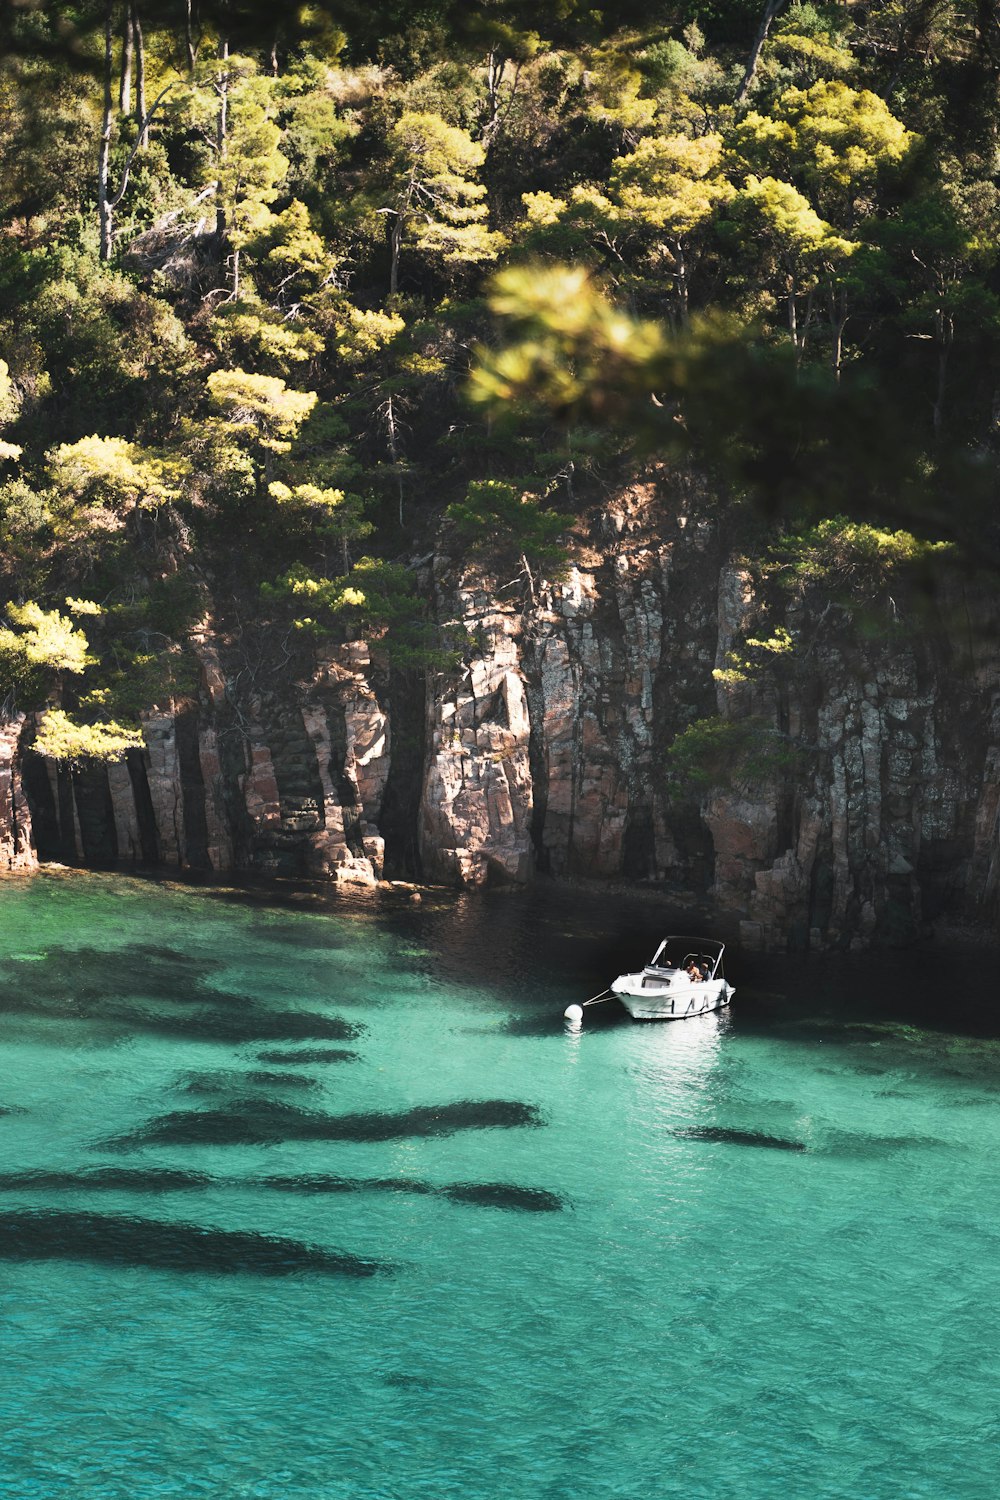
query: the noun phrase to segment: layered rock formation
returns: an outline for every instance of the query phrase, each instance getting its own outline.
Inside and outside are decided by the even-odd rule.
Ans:
[[[30,862],[29,805],[39,857],[94,864],[121,862],[373,882],[382,877],[386,853],[395,872],[455,884],[531,880],[540,874],[662,883],[667,890],[707,895],[742,920],[744,941],[771,948],[910,940],[937,918],[996,926],[1000,906],[1000,653],[989,596],[953,583],[934,614],[891,598],[896,617],[883,629],[859,629],[845,607],[792,606],[786,620],[798,644],[791,670],[734,688],[712,678],[762,617],[759,592],[692,497],[676,491],[667,506],[651,484],[602,509],[590,545],[578,537],[572,566],[560,581],[537,591],[523,578],[497,590],[447,556],[437,556],[426,582],[440,620],[461,621],[470,643],[458,672],[429,674],[425,703],[378,671],[364,642],[333,649],[299,681],[272,674],[267,692],[243,688],[208,630],[195,642],[204,674],[199,698],[146,721],[147,750],[114,767],[56,768],[22,746],[23,794],[14,753],[21,725],[4,726],[2,854],[9,868]],[[666,751],[686,725],[712,714],[770,724],[797,749],[793,762],[752,782],[738,776],[703,795],[669,788]]]
[[[206,635],[196,643],[202,663],[202,690],[198,700],[144,720],[145,752],[133,752],[119,765],[58,766],[27,749],[22,757],[25,788],[34,811],[35,844],[41,858],[98,865],[126,862],[194,870],[242,871],[373,884],[382,873],[384,842],[377,828],[390,764],[390,726],[369,680],[370,658],[365,643],[351,643],[328,654],[308,681],[275,686],[242,699],[224,671],[216,644]]]
[[[23,789],[20,759],[18,749],[24,725],[24,715],[19,715],[0,722],[0,873],[22,872],[35,868],[37,863],[34,849],[29,805]]]

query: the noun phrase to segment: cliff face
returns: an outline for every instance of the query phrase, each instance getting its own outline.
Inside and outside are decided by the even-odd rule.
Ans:
[[[21,764],[18,748],[24,725],[24,716],[19,716],[0,722],[0,873],[22,872],[34,869],[37,863],[33,846],[30,810],[22,783]]]
[[[744,942],[773,948],[909,940],[937,918],[995,926],[1000,915],[1000,653],[989,596],[958,586],[904,629],[858,632],[842,609],[793,609],[787,618],[800,646],[793,670],[736,687],[717,685],[711,673],[754,628],[762,609],[750,576],[730,560],[713,526],[680,496],[666,520],[652,490],[639,487],[602,512],[598,552],[580,546],[567,576],[535,597],[520,584],[491,591],[446,556],[438,556],[426,581],[440,619],[463,621],[470,644],[460,671],[430,676],[425,699],[377,669],[361,641],[329,651],[307,681],[271,676],[268,691],[242,692],[209,633],[196,642],[204,670],[199,700],[147,721],[147,751],[113,767],[59,768],[29,751],[14,755],[21,725],[4,726],[1,837],[6,865],[24,867],[31,859],[28,807],[39,858],[96,864],[127,862],[374,883],[386,871],[459,884],[531,880],[536,874],[664,883],[671,891],[705,893],[742,919]],[[692,721],[718,713],[772,725],[799,748],[791,765],[699,795],[668,790],[665,750]]]

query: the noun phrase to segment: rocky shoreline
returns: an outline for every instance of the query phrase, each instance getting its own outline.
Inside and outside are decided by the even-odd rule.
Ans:
[[[525,597],[499,591],[441,552],[424,564],[423,582],[438,620],[457,622],[469,643],[458,671],[428,673],[422,706],[405,698],[368,643],[358,640],[324,651],[307,680],[272,679],[267,689],[242,689],[223,640],[206,624],[191,644],[202,662],[199,695],[145,719],[146,748],[113,765],[58,766],[31,751],[31,719],[15,718],[0,726],[0,863],[13,873],[40,861],[283,877],[372,886],[389,875],[453,886],[529,882],[540,874],[641,888],[652,883],[672,899],[704,900],[739,922],[743,944],[767,951],[859,947],[916,940],[938,922],[995,934],[1000,916],[1000,650],[987,592],[967,591],[961,602],[973,647],[931,630],[869,641],[801,617],[791,622],[811,652],[803,670],[784,681],[733,688],[712,678],[760,615],[752,580],[694,504],[665,506],[652,485],[636,487],[601,509],[599,549],[580,543],[565,577]],[[793,770],[744,785],[678,798],[665,776],[667,746],[692,721],[717,713],[791,726],[804,749]]]

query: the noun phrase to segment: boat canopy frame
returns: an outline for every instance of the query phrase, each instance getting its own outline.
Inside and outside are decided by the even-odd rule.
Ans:
[[[706,981],[724,978],[723,957],[726,945],[719,940],[696,936],[675,934],[668,936],[661,941],[645,971],[663,973],[676,971],[686,967],[689,960],[693,960],[700,965],[708,965],[709,971],[705,976]],[[676,958],[677,961],[659,962],[666,949],[668,960]]]

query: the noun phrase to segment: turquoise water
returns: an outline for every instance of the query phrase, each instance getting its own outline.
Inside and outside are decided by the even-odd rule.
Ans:
[[[739,990],[731,1015],[664,1025],[630,1023],[615,1006],[594,1007],[580,1035],[565,1032],[560,1013],[656,943],[656,912],[559,895],[319,907],[105,876],[48,876],[0,887],[0,1494],[7,1500],[422,1500],[603,1500],[612,1497],[994,1500],[1000,1411],[1000,1050],[976,1011],[954,1012],[945,959],[891,958],[874,974],[858,961],[732,963]],[[989,955],[968,964],[986,997]]]

